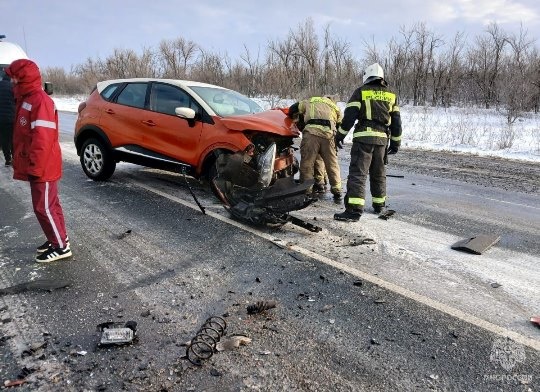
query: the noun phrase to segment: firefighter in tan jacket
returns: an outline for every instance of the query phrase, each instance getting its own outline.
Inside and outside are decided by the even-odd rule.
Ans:
[[[334,101],[329,97],[313,97],[296,103],[291,106],[288,113],[292,117],[298,114],[303,117],[305,124],[303,132],[303,136],[300,147],[301,158],[300,165],[300,183],[314,179],[314,169],[316,160],[319,155],[324,162],[330,185],[330,189],[336,201],[341,200],[342,185],[334,137],[342,117],[341,112]]]

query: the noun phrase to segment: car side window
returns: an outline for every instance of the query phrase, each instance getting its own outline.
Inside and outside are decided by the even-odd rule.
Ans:
[[[110,101],[113,95],[117,90],[120,85],[120,84],[116,83],[118,84],[113,84],[106,87],[101,93],[101,95],[105,100]]]
[[[178,107],[192,107],[189,95],[180,89],[170,85],[159,83],[154,83],[152,86],[152,90],[150,100],[150,109],[157,112],[172,115],[176,115],[175,110]]]
[[[119,104],[140,108],[144,108],[146,95],[147,83],[128,83],[125,87],[120,93],[115,101]]]

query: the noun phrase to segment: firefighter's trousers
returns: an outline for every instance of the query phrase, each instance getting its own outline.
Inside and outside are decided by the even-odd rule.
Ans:
[[[384,206],[386,197],[386,174],[384,162],[384,158],[386,146],[384,145],[367,144],[354,141],[351,151],[351,159],[347,183],[347,193],[344,201],[347,209],[358,211],[363,211],[365,203],[365,190],[366,180],[369,174],[370,182],[370,190],[372,197],[372,206]]]
[[[314,170],[314,175],[315,183],[318,184],[324,185],[328,184],[328,179],[323,159],[319,154],[316,160],[315,159]]]
[[[337,154],[333,138],[328,139],[305,132],[304,132],[300,147],[301,158],[300,165],[300,183],[314,178],[314,168],[316,159],[320,155],[324,163],[329,180],[332,193],[340,193],[342,188],[341,181],[340,170],[338,162]]]

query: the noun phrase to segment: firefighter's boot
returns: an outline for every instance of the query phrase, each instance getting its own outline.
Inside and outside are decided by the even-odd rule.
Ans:
[[[324,184],[325,183],[315,183],[313,186],[313,193],[324,193],[326,192],[326,188]]]
[[[385,210],[385,205],[383,204],[373,204],[373,209],[376,214],[380,214],[384,212]]]
[[[346,208],[344,212],[334,214],[334,219],[336,220],[350,222],[356,222],[360,219],[362,212],[361,210],[355,210],[348,208]]]
[[[342,193],[341,188],[336,186],[337,187],[331,187],[331,192],[333,195],[333,199],[336,204],[341,204],[342,197]]]

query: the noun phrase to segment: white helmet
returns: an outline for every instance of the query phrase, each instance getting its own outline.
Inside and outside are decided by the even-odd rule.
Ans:
[[[365,70],[363,76],[363,84],[367,83],[376,79],[384,79],[384,73],[383,69],[378,63],[374,63],[374,64],[368,66]]]

